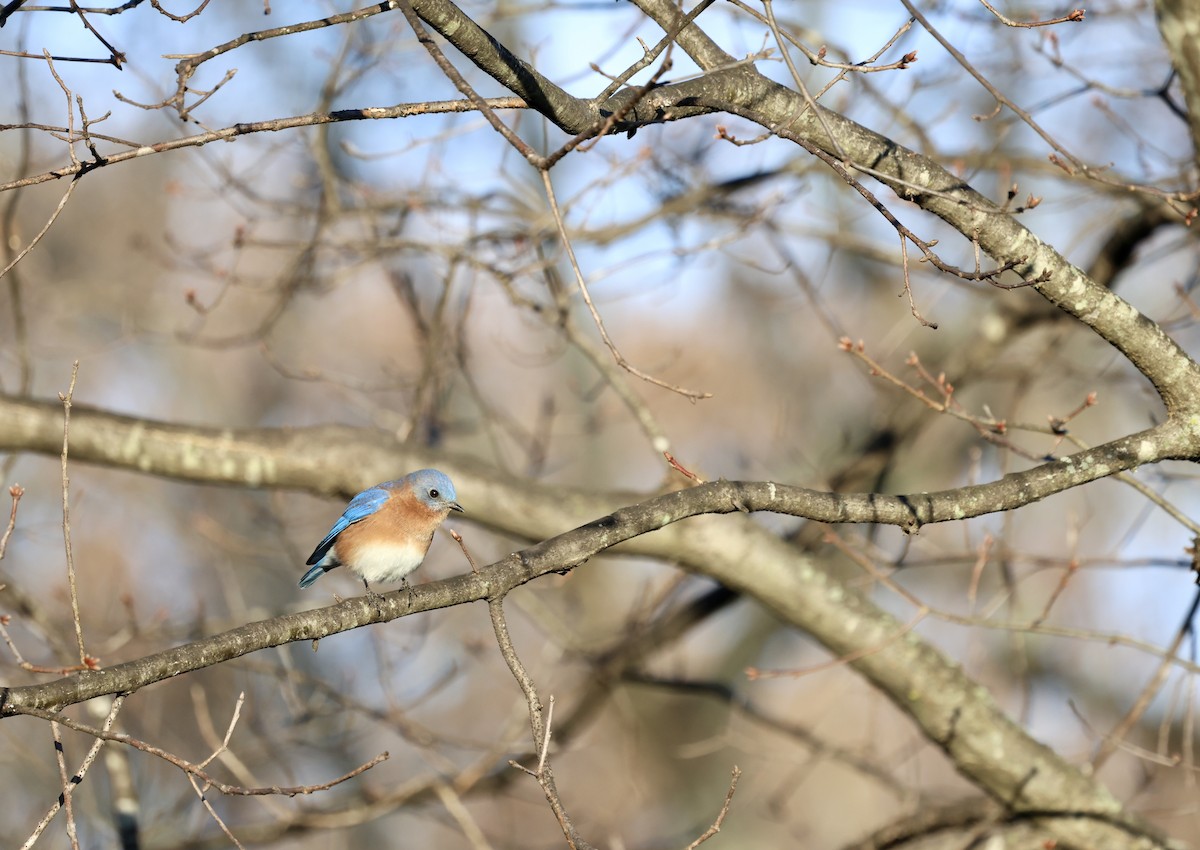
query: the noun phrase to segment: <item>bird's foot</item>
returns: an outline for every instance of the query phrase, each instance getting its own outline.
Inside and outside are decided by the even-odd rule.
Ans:
[[[382,619],[383,615],[383,603],[384,599],[383,595],[372,589],[366,579],[362,579],[366,590],[367,597],[375,611],[376,617]]]
[[[405,591],[407,595],[410,611],[415,601],[415,594],[413,586],[409,584],[407,577],[403,577],[401,581],[401,589]]]

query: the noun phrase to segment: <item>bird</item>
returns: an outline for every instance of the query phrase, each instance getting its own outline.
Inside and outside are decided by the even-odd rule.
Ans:
[[[435,469],[420,469],[395,480],[384,482],[357,494],[313,551],[306,563],[310,567],[299,580],[299,587],[307,588],[326,572],[344,564],[361,577],[368,592],[372,592],[370,583],[403,580],[421,564],[430,546],[435,531],[451,511],[466,512],[458,502],[454,486],[447,474]]]

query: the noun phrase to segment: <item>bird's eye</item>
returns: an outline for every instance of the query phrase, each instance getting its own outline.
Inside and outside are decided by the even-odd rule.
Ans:
[[[429,492],[430,497],[435,499],[439,497],[439,491],[436,489],[431,489]]]

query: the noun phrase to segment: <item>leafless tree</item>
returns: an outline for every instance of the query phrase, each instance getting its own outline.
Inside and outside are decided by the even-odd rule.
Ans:
[[[1196,214],[1200,113],[1200,4],[1174,0],[1078,8],[996,2],[786,3],[768,0],[493,3],[414,1],[235,4],[130,0],[104,7],[9,0],[0,18],[0,451],[12,507],[0,540],[4,844],[184,848],[271,846],[604,847],[1159,848],[1197,840],[1195,573],[1199,509],[1190,462],[1200,459]],[[413,586],[370,596],[336,572],[308,591],[295,587],[305,556],[352,494],[427,465],[449,473],[467,513],[438,538]]]

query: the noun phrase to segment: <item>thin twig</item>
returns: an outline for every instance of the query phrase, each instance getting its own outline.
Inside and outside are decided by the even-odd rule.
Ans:
[[[847,158],[839,140],[828,124],[825,114],[818,108],[815,100],[795,66],[779,28],[774,13],[772,0],[763,0],[763,7],[768,26],[775,38],[783,59],[793,79],[795,85],[805,102],[804,106],[788,119],[785,126],[790,126],[802,116],[806,110],[811,108],[815,117],[828,138],[838,157],[843,160]]]
[[[584,301],[605,344],[618,364],[633,375],[647,382],[679,394],[693,401],[712,397],[711,393],[691,390],[669,383],[643,372],[627,361],[614,344],[605,327],[602,319],[592,300],[584,277],[572,247],[556,197],[549,172],[542,170],[541,175],[549,205],[555,221],[558,232]],[[654,447],[660,452],[669,447]]]
[[[8,276],[7,285],[10,302],[8,309],[11,319],[12,346],[16,357],[19,379],[17,395],[26,396],[31,393],[33,380],[33,364],[29,346],[29,334],[22,281],[19,273]],[[12,192],[4,201],[0,214],[0,256],[6,262],[21,240],[18,209],[25,193]],[[22,125],[29,125],[31,116],[31,95],[25,63],[19,63],[11,83],[17,93],[16,113],[13,117]],[[33,144],[30,133],[17,133],[17,151],[9,157],[8,170],[15,174],[24,174],[29,171],[33,160]],[[6,477],[18,458],[18,453],[11,453],[0,467]],[[18,38],[23,41],[27,37],[30,18],[26,18],[22,25],[22,31]]]
[[[975,613],[979,587],[984,569],[989,562],[991,553],[995,540],[990,532],[985,532],[978,548],[967,593],[968,609],[971,614]]]
[[[50,723],[60,781],[62,805],[66,821],[66,831],[72,850],[79,850],[79,845],[74,810],[73,797],[71,793],[72,777],[68,777],[60,725],[56,723]],[[101,742],[93,742],[94,746]]]
[[[663,454],[668,464],[674,469],[691,481],[695,485],[699,485],[705,483],[705,479],[680,464],[678,460],[668,451],[664,451]]]
[[[238,722],[245,699],[245,692],[239,693],[224,736],[219,735],[212,722],[212,718],[207,701],[207,692],[200,684],[194,684],[190,689],[200,736],[213,753],[198,766],[206,769],[213,760],[218,759],[234,776],[242,786],[251,787],[263,785],[249,768],[229,747],[233,730]],[[261,797],[262,805],[273,816],[279,818],[286,817],[289,810],[284,804],[269,797]],[[115,753],[125,754],[119,747],[109,750],[109,759]]]
[[[540,753],[538,762],[537,775],[540,776],[544,771],[549,750],[553,723],[553,716],[555,701],[553,694],[549,695],[547,711],[545,721],[545,732],[540,747]]]
[[[1033,28],[1049,26],[1070,22],[1083,22],[1085,18],[1085,10],[1081,8],[1074,9],[1066,15],[1051,19],[1023,22],[1008,18],[1000,12],[987,0],[978,0],[981,4],[999,20],[1007,26],[1017,28]]]
[[[125,744],[169,763],[202,781],[205,785],[229,796],[262,796],[275,795],[291,797],[312,794],[345,782],[389,759],[391,755],[386,751],[337,778],[323,783],[301,786],[273,786],[249,788],[220,782],[197,765],[171,753],[125,733],[116,733],[90,726],[74,720],[63,714],[30,707],[14,708],[13,713],[31,716],[58,723],[99,739]]]
[[[60,797],[55,801],[23,845],[20,850],[31,849],[59,809],[63,807],[70,798],[75,787],[81,782],[104,743],[103,737],[97,737],[79,768],[69,780],[64,782]],[[108,732],[112,727],[124,701],[125,696],[118,696],[113,699],[112,704],[102,727],[104,732]]]
[[[1041,625],[1048,618],[1053,607],[1066,589],[1072,578],[1079,572],[1079,561],[1073,556],[1067,563],[1056,587],[1051,591],[1041,612],[1033,621],[1034,625]]]
[[[524,695],[527,702],[533,739],[538,758],[538,769],[535,771],[515,765],[536,778],[561,828],[571,850],[594,850],[589,844],[579,837],[560,799],[547,753],[549,745],[550,726],[543,717],[543,710],[534,682],[517,655],[509,633],[502,606],[503,596],[488,599],[489,612],[495,635],[502,655]]]
[[[160,0],[151,0],[151,6],[158,12],[172,21],[178,23],[184,23],[201,14],[212,0],[204,0],[192,11],[181,15],[173,14],[162,7]]]
[[[1052,134],[1037,123],[1029,112],[1023,109],[1010,99],[977,70],[960,50],[936,28],[929,21],[917,8],[912,0],[900,0],[908,12],[995,100],[1013,112],[1054,150],[1068,161],[1060,160],[1056,154],[1051,154],[1048,160],[1072,176],[1079,174],[1107,186],[1114,187],[1125,193],[1140,192],[1171,201],[1190,202],[1191,193],[1169,193],[1155,187],[1137,184],[1102,174],[1104,169],[1088,165],[1065,148]],[[1083,10],[1075,10],[1081,14]]]
[[[130,763],[129,752],[122,747],[113,746],[103,749],[102,767],[115,828],[122,837],[122,850],[136,850],[133,846],[139,831],[139,821],[141,813],[137,788]],[[87,702],[87,711],[93,718],[102,719],[113,709],[115,698],[107,697]],[[115,718],[110,728],[119,728]]]
[[[911,27],[913,19],[909,18],[875,53],[858,62],[835,62],[827,59],[827,48],[823,46],[815,51],[807,47],[796,37],[781,29],[779,34],[803,53],[812,65],[838,70],[839,74],[825,84],[817,95],[818,99],[850,73],[867,74],[907,69],[912,64],[917,61],[916,50],[904,55],[900,60],[880,65],[873,64],[898,41]],[[756,8],[741,0],[728,0],[729,4],[763,24],[770,26],[767,17]]]
[[[730,808],[736,788],[742,772],[739,767],[735,765],[732,770],[731,781],[722,808],[712,825],[700,836],[688,845],[686,850],[693,850],[713,836],[719,833]]]
[[[88,20],[84,10],[79,7],[77,0],[69,0],[71,9],[79,18],[84,26],[110,53],[109,63],[120,71],[127,58],[124,53],[115,49]]]
[[[933,376],[921,364],[915,352],[910,354],[906,361],[906,365],[913,367],[921,378],[935,389],[942,396],[940,400],[932,398],[921,389],[893,374],[865,353],[865,343],[861,340],[855,342],[847,336],[838,340],[840,350],[850,353],[868,366],[870,376],[880,378],[904,391],[936,412],[952,416],[972,426],[981,438],[1027,459],[1042,462],[1054,456],[1045,452],[1039,454],[1025,449],[1009,440],[1007,435],[1016,430],[1058,436],[1053,448],[1058,446],[1065,435],[1058,434],[1051,426],[1037,426],[997,419],[988,412],[986,406],[984,417],[970,413],[954,397],[954,385],[947,381],[944,374]]]
[[[900,241],[902,265],[903,291],[908,297],[911,313],[918,322],[924,326],[935,330],[939,327],[937,323],[924,318],[917,308],[911,285],[907,247],[907,239],[900,234]]]
[[[0,272],[0,279],[10,271],[38,244],[58,218],[77,186],[78,173],[71,181],[66,191],[42,228],[30,241]],[[79,166],[80,164],[74,152],[74,109],[72,105],[72,93],[58,74],[54,66],[54,61],[48,52],[44,52],[42,57],[46,62],[51,73],[65,94],[68,109],[67,138],[69,154],[74,165]],[[16,235],[11,232],[4,236]]]
[[[459,793],[448,782],[442,781],[434,784],[434,790],[444,807],[458,825],[464,836],[474,850],[492,850],[492,846],[487,840],[481,828],[464,803]]]
[[[72,92],[55,69],[53,59],[47,51],[43,51],[43,57],[51,74],[65,95],[68,111],[67,133],[68,153],[73,165],[80,166],[78,158],[74,150],[75,133],[74,128],[74,109]]]
[[[474,558],[466,545],[462,535],[454,529],[446,529],[450,535],[459,545],[471,568],[473,573],[478,574],[480,571]]]
[[[483,99],[448,60],[427,31],[408,0],[400,0],[399,5],[402,13],[412,28],[419,42],[426,50],[442,72],[461,93],[467,97],[490,125],[530,163],[540,168],[546,159],[540,155],[503,122],[499,118]]]
[[[44,59],[48,57],[59,62],[89,64],[112,64],[111,57],[105,58],[72,56],[60,54],[51,54],[46,51],[40,53],[32,53],[24,51],[16,51],[0,50],[0,56],[6,56],[23,59]]]
[[[220,743],[207,758],[200,762],[199,766],[203,768],[207,767],[210,763],[228,750],[231,737],[236,726],[240,718],[240,714],[245,701],[245,692],[241,691],[236,699],[234,709],[229,722],[224,736]]]
[[[1112,476],[1117,480],[1131,487],[1177,522],[1196,536],[1200,536],[1200,523],[1186,514],[1183,510],[1129,472],[1120,472]],[[1065,438],[1073,445],[1082,450],[1089,450],[1090,444],[1073,434],[1067,434]]]
[[[1157,668],[1141,691],[1129,710],[1108,735],[1104,736],[1102,743],[1091,761],[1092,771],[1097,771],[1122,744],[1125,738],[1142,717],[1158,693],[1174,666],[1176,654],[1184,639],[1192,631],[1194,618],[1200,605],[1200,588],[1194,594],[1192,602],[1181,622],[1170,645],[1165,650]]]
[[[70,531],[70,513],[68,459],[70,414],[79,367],[79,361],[75,360],[73,365],[69,389],[65,394],[60,393],[59,398],[64,407],[63,439],[61,458],[62,508],[62,524],[68,580],[74,625],[81,664],[87,667],[93,667],[96,660],[89,657],[86,652],[83,638]]]
[[[20,485],[15,484],[9,487],[9,493],[12,498],[12,503],[10,511],[10,516],[5,530],[2,536],[0,536],[0,561],[4,558],[9,539],[15,527],[18,505],[25,491]]]
[[[40,674],[49,674],[63,676],[89,669],[95,669],[94,659],[88,659],[93,663],[62,666],[49,666],[33,664],[25,659],[14,642],[7,628],[12,616],[3,613],[0,617],[0,639],[7,645],[19,667],[28,672]]]
[[[78,174],[70,182],[66,191],[60,199],[58,204],[47,220],[42,228],[16,256],[0,272],[0,278],[4,277],[9,272],[31,252],[46,234],[62,212],[78,184]]]
[[[543,258],[539,247],[539,255],[543,260],[543,273],[556,307],[553,326],[560,330],[571,344],[575,346],[599,373],[601,377],[631,412],[655,451],[668,451],[671,447],[670,439],[645,401],[633,388],[625,376],[619,364],[579,328],[571,310],[570,302],[562,285],[556,268]]]
[[[647,81],[637,89],[629,100],[602,120],[595,123],[588,129],[577,135],[547,157],[542,170],[546,171],[577,147],[581,152],[588,152],[598,144],[601,138],[607,135],[616,124],[624,119],[650,91],[658,86],[660,78],[673,67],[669,49],[661,65]]]
[[[712,4],[716,0],[700,0],[694,8],[680,19],[664,35],[654,47],[644,51],[643,57],[631,65],[618,76],[610,78],[611,83],[594,98],[594,102],[604,102],[623,87],[634,75],[652,63],[662,51],[674,43],[679,34]],[[593,69],[600,73],[604,73],[593,64]]]
[[[239,850],[246,850],[224,821],[217,813],[201,787],[194,776],[188,774],[187,779],[200,800],[202,805],[209,815],[228,839]]]
[[[199,147],[218,141],[227,141],[246,135],[352,121],[370,121],[431,114],[456,113],[475,111],[475,104],[466,100],[401,104],[390,107],[375,107],[343,109],[328,113],[312,113],[305,115],[238,123],[227,127],[143,146],[109,155],[99,162],[80,163],[72,150],[72,164],[0,184],[0,192],[39,184],[122,163],[132,159],[190,147]],[[522,99],[513,96],[486,100],[490,109],[519,109],[527,107]]]

